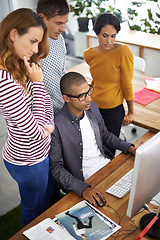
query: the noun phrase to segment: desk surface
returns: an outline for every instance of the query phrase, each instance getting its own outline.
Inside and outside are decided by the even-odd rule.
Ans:
[[[133,167],[134,160],[134,156],[130,154],[124,154],[122,153],[115,158],[107,165],[101,169],[86,181],[94,187],[98,188],[102,192],[103,192],[107,202],[107,205],[103,207],[99,207],[97,208],[110,218],[117,223],[122,227],[120,231],[124,230],[123,234],[127,234],[129,230],[133,231],[135,228],[134,224],[130,221],[129,217],[126,216],[126,212],[128,203],[129,193],[122,199],[117,199],[117,198],[106,193],[105,190],[108,188],[121,177]],[[64,197],[45,212],[41,215],[20,231],[17,234],[10,238],[10,240],[26,240],[26,238],[22,235],[23,231],[33,226],[48,217],[53,218],[57,214],[61,212],[66,210],[78,202],[82,200],[82,198],[75,194],[76,193],[71,192]],[[152,137],[155,134],[149,131],[143,136],[135,142],[136,148]],[[133,233],[128,237],[124,238],[127,240],[135,240],[140,233],[140,230]],[[139,224],[139,221],[142,215],[138,214],[136,217],[132,218],[133,222],[137,225]],[[118,238],[118,240],[123,239],[124,235]],[[148,237],[143,238],[146,240],[151,239]],[[117,236],[117,232],[111,236]],[[110,237],[107,239],[110,240],[114,238]],[[117,212],[116,214],[115,209]]]
[[[134,102],[134,106],[135,114],[133,124],[134,122],[134,124],[147,129],[151,131],[156,132],[160,131],[160,98],[145,106],[139,104]],[[133,82],[133,86],[134,92],[143,88],[145,85],[144,79],[147,78],[152,77],[150,76],[149,76],[144,73],[138,71],[134,71]],[[80,73],[84,75],[85,74],[88,72],[89,72],[89,67],[85,62],[83,63],[82,63],[69,69],[68,71],[75,71]],[[89,83],[90,81],[91,83],[91,79],[87,79]],[[127,109],[126,105],[124,102],[125,109]]]
[[[150,33],[140,32],[142,31],[126,30],[121,30],[117,35],[116,37],[116,41],[119,42],[125,43],[137,46],[146,47],[144,48],[149,48],[157,50],[160,50],[160,35]],[[94,32],[91,32],[87,33],[87,38],[91,37],[96,38],[97,38],[96,34]]]

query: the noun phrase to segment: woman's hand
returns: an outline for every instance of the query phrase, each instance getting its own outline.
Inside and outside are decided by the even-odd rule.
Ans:
[[[130,113],[129,112],[126,116],[125,114],[122,124],[124,125],[128,125],[132,122],[134,118],[134,114]]]
[[[124,125],[128,125],[133,121],[134,117],[134,112],[133,103],[133,99],[131,100],[126,101],[128,108],[128,114],[124,116],[124,118],[122,124]]]
[[[51,134],[54,130],[54,129],[53,125],[46,125],[44,136],[44,138],[45,138]]]
[[[33,82],[43,82],[43,72],[42,70],[37,64],[33,63],[30,64],[27,60],[25,56],[24,57],[24,62],[26,69],[26,74],[29,79]]]
[[[131,146],[128,148],[128,152],[132,153],[134,156],[136,153],[137,148],[133,146]]]

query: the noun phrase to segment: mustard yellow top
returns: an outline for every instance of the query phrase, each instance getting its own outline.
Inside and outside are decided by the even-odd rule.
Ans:
[[[95,51],[91,48],[87,49],[84,53],[84,58],[87,63],[90,67],[90,72],[93,79],[92,84],[94,87],[94,91],[92,95],[92,100],[96,103],[98,107],[104,109],[113,108],[123,103],[124,98],[129,101],[133,99],[133,88],[132,83],[134,64],[133,57],[133,53],[127,45],[121,45],[114,49],[109,51],[105,51],[101,52]]]

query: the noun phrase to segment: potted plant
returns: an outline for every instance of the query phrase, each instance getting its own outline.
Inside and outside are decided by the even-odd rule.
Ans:
[[[93,26],[95,20],[99,15],[103,13],[108,12],[115,14],[120,20],[122,23],[122,15],[121,11],[114,6],[110,6],[108,3],[109,0],[71,0],[69,1],[71,12],[73,12],[76,17],[77,15],[77,18],[79,26],[79,31],[86,32],[88,31],[88,26],[89,18],[92,18]]]
[[[92,22],[94,23],[95,18],[99,15],[105,12],[106,12],[106,7],[102,4],[108,1],[110,0],[69,0],[69,1],[71,12],[73,12],[76,17],[77,15],[77,19],[79,24],[79,31],[88,31],[88,26],[89,18],[92,18]]]
[[[151,33],[160,34],[160,13],[159,15],[160,9],[160,5],[159,5],[157,0],[148,0],[145,3],[141,2],[133,2],[131,3],[131,7],[127,9],[128,21],[129,28],[132,30],[141,31]],[[150,7],[149,1],[150,2],[152,1],[152,5],[155,4],[155,9],[159,10],[157,11],[153,11]],[[142,18],[140,18],[141,14],[139,13],[144,12],[145,14],[146,15]],[[143,9],[145,10],[140,10],[140,8]]]
[[[93,14],[91,10],[92,0],[71,0],[69,1],[71,12],[73,12],[76,17],[77,15],[77,18],[79,26],[79,31],[83,32],[87,32],[88,30],[89,15],[92,16],[93,16]]]

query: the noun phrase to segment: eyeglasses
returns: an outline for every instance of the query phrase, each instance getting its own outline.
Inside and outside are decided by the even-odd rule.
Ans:
[[[88,94],[90,97],[93,93],[94,87],[93,86],[89,84],[89,89],[86,93],[82,93],[77,96],[69,95],[70,94],[65,94],[66,96],[74,98],[79,98],[77,99],[81,102],[85,100]]]

